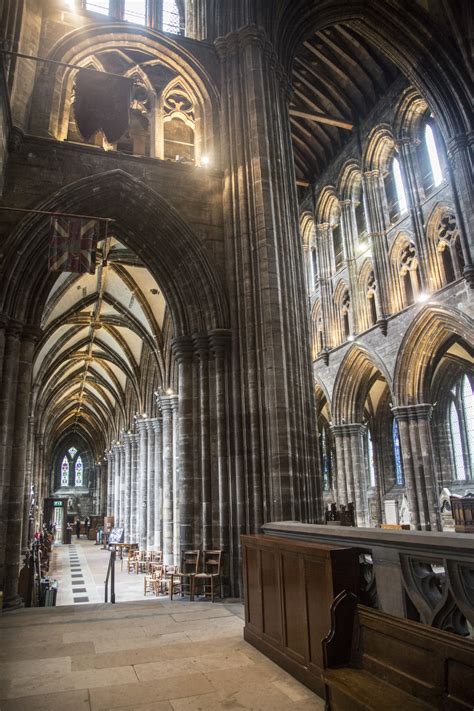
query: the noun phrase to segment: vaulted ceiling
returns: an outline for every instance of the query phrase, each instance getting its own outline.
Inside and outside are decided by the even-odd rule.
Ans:
[[[81,431],[93,441],[110,430],[110,423],[120,412],[125,416],[126,387],[133,387],[137,402],[141,405],[140,363],[145,342],[155,359],[159,372],[163,370],[161,331],[165,314],[166,305],[159,287],[150,273],[136,256],[112,237],[98,245],[98,265],[94,274],[61,273],[50,294],[45,308],[42,325],[44,334],[37,350],[33,373],[37,410],[41,415],[53,441],[69,429]]]
[[[399,72],[393,63],[379,52],[363,37],[351,28],[341,25],[335,25],[330,28],[316,32],[300,47],[294,60],[292,80],[294,91],[290,114],[297,178],[302,184],[314,181],[329,164],[357,129],[358,122],[366,116],[384,94]]]

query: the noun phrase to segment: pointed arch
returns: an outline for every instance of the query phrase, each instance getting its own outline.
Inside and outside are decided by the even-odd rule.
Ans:
[[[114,218],[118,239],[136,252],[162,288],[164,296],[172,315],[176,336],[228,327],[228,308],[221,281],[199,241],[189,226],[172,206],[148,186],[122,170],[112,170],[76,181],[34,207],[40,210],[92,214]],[[21,252],[12,246],[4,258],[5,272],[9,275],[0,289],[0,311],[22,321],[39,324],[45,302],[57,275],[48,271],[49,218],[45,215],[33,214],[20,221],[9,241],[11,245],[22,245]],[[136,213],[141,215],[139,232],[133,217]]]
[[[470,345],[474,342],[474,328],[471,319],[459,310],[449,309],[445,307],[427,304],[417,315],[408,329],[401,343],[394,370],[394,396],[398,405],[409,405],[430,402],[430,385],[439,356],[454,339]]]
[[[353,344],[347,352],[337,372],[333,393],[332,404],[333,419],[336,424],[362,422],[363,418],[365,400],[377,371],[386,382],[390,390],[392,380],[381,358],[373,352],[369,353],[366,349],[357,344]]]

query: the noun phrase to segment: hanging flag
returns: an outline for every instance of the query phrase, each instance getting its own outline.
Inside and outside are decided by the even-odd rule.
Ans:
[[[57,216],[51,218],[51,233],[49,253],[49,270],[82,273],[95,273],[96,248],[99,237],[99,221],[95,219]]]
[[[104,72],[85,70],[80,70],[76,76],[73,107],[76,123],[79,131],[85,140],[89,140],[96,131],[101,129],[110,143],[116,143],[129,127],[129,115],[131,99],[132,78],[113,76]]]

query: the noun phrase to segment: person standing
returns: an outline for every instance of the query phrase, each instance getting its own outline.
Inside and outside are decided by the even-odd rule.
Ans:
[[[79,519],[77,519],[76,522],[76,531],[77,539],[80,539],[80,536],[81,524]]]

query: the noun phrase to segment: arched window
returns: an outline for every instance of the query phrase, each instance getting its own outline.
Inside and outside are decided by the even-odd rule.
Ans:
[[[164,94],[163,98],[164,146],[164,159],[188,162],[195,162],[195,137],[194,133],[195,123],[194,106],[183,86],[178,83],[173,83]]]
[[[437,227],[437,247],[440,258],[442,275],[444,283],[448,284],[462,277],[464,266],[464,260],[460,243],[459,231],[457,225],[455,214],[451,211],[446,211],[443,215]]]
[[[431,170],[434,188],[440,185],[443,180],[443,175],[440,162],[434,134],[433,130],[430,124],[428,123],[425,128],[424,136]]]
[[[163,12],[162,27],[163,31],[176,34],[180,34],[181,32],[180,13],[177,4],[174,0],[163,0]]]
[[[109,15],[109,0],[85,0],[85,9],[93,12],[105,15]]]
[[[376,486],[376,478],[374,456],[374,452],[372,438],[370,428],[367,428],[367,467],[369,475],[369,485],[372,489]]]
[[[312,270],[313,284],[313,288],[317,288],[318,278],[317,257],[316,253],[316,249],[313,247],[311,250],[311,258]]]
[[[332,237],[334,254],[335,266],[336,272],[343,267],[344,261],[343,247],[342,234],[340,222],[334,223],[331,228],[332,230]]]
[[[351,335],[350,314],[351,300],[349,290],[346,288],[343,293],[341,300],[341,315],[342,333],[343,341],[346,341]]]
[[[474,470],[474,397],[471,384],[466,374],[455,385],[450,392],[452,396],[449,407],[449,420],[450,442],[454,467],[455,479],[460,480],[472,479]]]
[[[319,422],[319,442],[320,458],[323,487],[323,491],[330,491],[332,480],[332,450],[331,435],[328,423],[324,418],[321,418]]]
[[[374,272],[375,271],[371,270],[368,276],[367,283],[366,294],[368,309],[368,321],[369,327],[374,326],[377,322],[377,311],[375,295],[376,285]]]
[[[61,486],[68,486],[69,484],[69,462],[67,456],[65,455],[62,461],[61,468]]]
[[[416,249],[413,243],[409,243],[400,251],[398,269],[402,287],[403,307],[406,307],[414,303],[415,299],[419,292],[418,262]]]
[[[384,181],[390,220],[392,224],[398,220],[407,210],[407,203],[400,165],[398,158],[394,156],[390,166],[384,177]]]
[[[75,463],[75,486],[83,486],[83,466],[82,459],[79,455]]]
[[[393,455],[395,475],[395,483],[398,485],[403,486],[405,482],[404,481],[404,476],[401,455],[400,439],[399,434],[399,430],[397,420],[393,417],[392,428],[392,439]]]
[[[147,0],[125,0],[124,9],[124,20],[138,24],[142,25],[146,25],[146,12]]]

